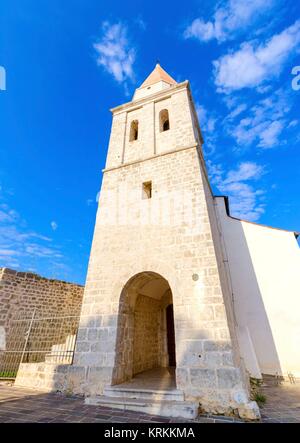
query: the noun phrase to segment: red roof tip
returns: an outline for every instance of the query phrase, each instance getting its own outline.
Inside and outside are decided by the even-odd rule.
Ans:
[[[151,73],[142,84],[140,88],[144,87],[149,86],[160,81],[163,81],[172,85],[177,84],[177,82],[161,67],[159,63],[157,63],[154,69]]]

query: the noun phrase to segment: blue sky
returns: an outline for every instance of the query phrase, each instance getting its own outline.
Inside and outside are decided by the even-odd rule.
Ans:
[[[0,65],[6,70],[6,89],[0,91],[0,265],[24,271],[33,271],[49,277],[84,283],[97,208],[96,196],[100,188],[110,132],[111,119],[110,108],[130,100],[135,88],[149,75],[157,60],[178,81],[189,79],[205,141],[204,149],[214,193],[230,195],[232,215],[285,229],[300,231],[299,170],[300,127],[299,102],[300,92],[292,69],[300,65],[300,3],[289,0],[236,0],[215,2],[191,0],[183,7],[182,2],[168,1],[161,2],[78,0],[2,0],[0,20]]]

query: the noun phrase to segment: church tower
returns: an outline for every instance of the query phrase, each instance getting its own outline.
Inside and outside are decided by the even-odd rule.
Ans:
[[[72,372],[74,390],[86,394],[88,403],[108,404],[117,407],[127,402],[133,410],[139,399],[147,400],[155,412],[167,415],[191,417],[196,415],[199,405],[203,410],[217,413],[226,413],[238,410],[240,417],[257,418],[259,414],[256,403],[249,400],[248,378],[240,358],[230,288],[226,275],[220,240],[221,236],[202,152],[202,138],[188,81],[178,83],[157,64],[154,70],[135,92],[132,101],[111,109],[113,116],[111,134],[101,190]]]

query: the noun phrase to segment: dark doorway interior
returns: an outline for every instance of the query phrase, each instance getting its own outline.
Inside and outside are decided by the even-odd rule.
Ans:
[[[176,363],[175,344],[175,338],[174,323],[173,304],[169,304],[171,305],[168,305],[166,310],[167,324],[167,342],[168,348],[169,362],[169,366],[172,367],[176,367]]]

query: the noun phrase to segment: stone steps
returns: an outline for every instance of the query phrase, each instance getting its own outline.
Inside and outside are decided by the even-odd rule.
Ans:
[[[134,411],[154,415],[158,415],[167,417],[191,419],[196,418],[198,414],[198,403],[194,402],[165,400],[145,399],[139,398],[139,399],[103,395],[97,396],[86,397],[85,404],[91,405],[95,405],[127,411]]]
[[[158,400],[183,401],[184,401],[184,395],[182,391],[177,389],[152,389],[138,388],[122,387],[117,385],[115,386],[109,386],[105,387],[103,392],[104,396],[110,397],[127,398],[135,399]]]

